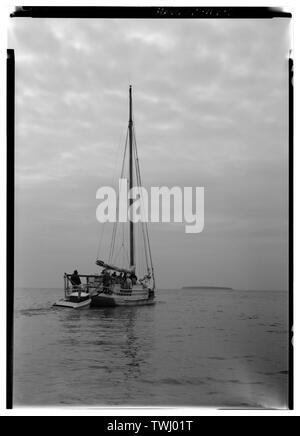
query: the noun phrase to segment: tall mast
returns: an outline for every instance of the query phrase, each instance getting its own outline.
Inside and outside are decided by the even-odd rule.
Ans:
[[[133,131],[132,108],[132,87],[130,84],[129,89],[129,190],[131,190],[133,186]],[[132,219],[132,217],[130,214],[130,265],[131,267],[135,265],[134,246],[134,227]],[[129,204],[129,206],[131,206],[134,200],[130,199]]]

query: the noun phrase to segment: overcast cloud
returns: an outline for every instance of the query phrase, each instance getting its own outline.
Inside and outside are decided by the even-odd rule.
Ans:
[[[194,235],[185,234],[182,225],[150,224],[152,248],[158,286],[168,288],[190,285],[212,285],[248,289],[287,289],[288,239],[288,88],[289,19],[255,20],[111,20],[13,19],[10,27],[9,48],[15,48],[16,68],[16,286],[62,287],[62,275],[76,268],[83,273],[97,272],[95,264],[101,226],[96,220],[96,192],[99,187],[109,184],[116,173],[116,158],[120,155],[126,132],[128,113],[128,84],[133,84],[135,121],[143,181],[145,186],[205,186],[205,227],[202,233]]]

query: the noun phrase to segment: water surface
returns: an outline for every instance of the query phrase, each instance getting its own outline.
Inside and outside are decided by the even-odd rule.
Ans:
[[[233,408],[287,408],[288,359],[287,294],[283,292],[272,292],[216,290],[163,290],[157,292],[157,304],[153,306],[80,309],[54,308],[51,304],[61,296],[62,291],[53,289],[15,289],[14,406],[68,406],[203,406]]]

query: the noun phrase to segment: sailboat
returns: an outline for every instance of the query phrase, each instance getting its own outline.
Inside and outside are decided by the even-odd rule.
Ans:
[[[77,282],[74,282],[74,274],[64,273],[64,297],[54,303],[54,306],[73,308],[113,306],[144,305],[154,304],[155,300],[155,279],[148,230],[146,222],[134,223],[130,218],[129,223],[129,247],[125,247],[124,237],[125,233],[123,227],[123,241],[121,248],[126,251],[127,264],[124,260],[121,266],[111,262],[116,251],[116,242],[117,228],[119,223],[115,221],[112,233],[111,243],[108,262],[97,258],[96,265],[102,269],[101,273],[88,275],[84,274],[79,274],[75,270]],[[122,165],[121,178],[124,178],[126,153],[128,147],[128,184],[129,190],[133,188],[134,178],[135,178],[137,188],[142,186],[134,127],[132,108],[132,88],[130,85],[129,90],[129,119]],[[142,241],[144,256],[143,270],[142,272],[140,259],[141,254],[137,252],[137,245],[136,241],[138,224],[141,226]],[[127,207],[129,208],[133,201],[128,199]],[[137,269],[138,262],[140,269],[138,273]],[[130,252],[128,257],[127,249]]]
[[[128,251],[127,256],[128,260],[127,264],[117,265],[112,263],[114,249],[118,223],[114,223],[110,253],[108,262],[100,259],[96,259],[96,265],[102,269],[99,279],[99,285],[96,292],[91,297],[91,306],[95,307],[112,306],[145,305],[154,304],[155,300],[155,279],[148,230],[146,222],[134,223],[132,219],[129,219],[129,247],[125,247],[123,240],[122,248]],[[121,175],[123,179],[124,173],[127,147],[128,145],[128,185],[130,191],[133,187],[135,178],[136,186],[141,186],[141,176],[134,128],[132,104],[132,86],[129,86],[129,119]],[[137,226],[141,226],[141,232],[145,262],[143,275],[138,278],[137,267],[139,253],[136,246]],[[128,199],[128,209],[134,200]]]
[[[79,285],[73,284],[72,279],[73,274],[64,273],[64,297],[56,301],[53,306],[63,307],[76,309],[77,308],[82,308],[89,307],[91,302],[91,296],[98,293],[97,292],[99,285],[99,275],[92,275],[78,274],[78,278],[84,282]]]

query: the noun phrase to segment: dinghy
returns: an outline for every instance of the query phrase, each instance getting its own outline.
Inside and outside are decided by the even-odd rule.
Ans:
[[[90,306],[91,300],[91,295],[97,294],[97,289],[99,285],[99,275],[78,275],[78,277],[86,280],[86,283],[79,285],[74,286],[71,281],[72,274],[64,273],[64,297],[55,302],[53,306],[56,306],[70,308],[81,308]]]

